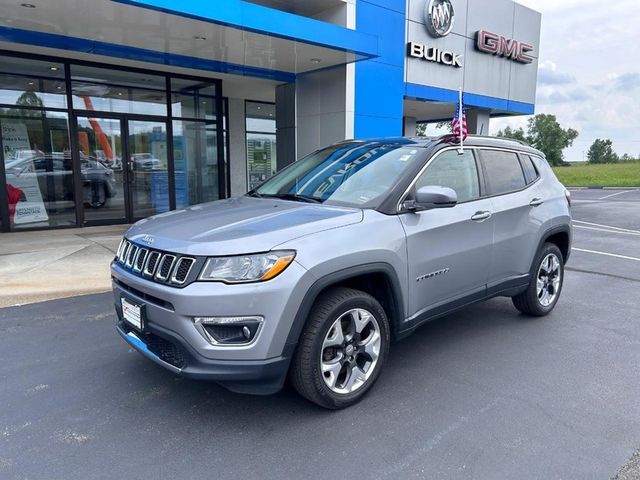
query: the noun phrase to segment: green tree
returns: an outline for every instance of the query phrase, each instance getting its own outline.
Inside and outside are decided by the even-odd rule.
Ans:
[[[621,161],[626,162],[631,162],[639,160],[626,153],[620,158]]]
[[[495,135],[499,137],[514,139],[522,142],[529,143],[527,136],[523,128],[513,129],[508,126],[503,130],[501,130]]]
[[[589,163],[616,163],[619,159],[618,155],[613,150],[612,141],[609,139],[596,139],[590,148],[587,155]]]
[[[550,164],[555,166],[563,164],[564,157],[563,150],[571,146],[580,133],[573,129],[563,129],[554,115],[544,114],[539,114],[529,120],[528,136],[529,144],[543,152]]]
[[[16,105],[20,106],[39,107],[43,107],[43,103],[41,98],[32,90],[27,90],[20,95],[16,101]]]
[[[516,129],[512,129],[508,127],[498,132],[497,136],[519,140],[524,142],[543,152],[550,164],[555,166],[563,164],[564,157],[563,150],[571,146],[580,133],[573,129],[563,129],[554,115],[546,114],[539,114],[528,120],[528,127],[526,132],[523,128]]]

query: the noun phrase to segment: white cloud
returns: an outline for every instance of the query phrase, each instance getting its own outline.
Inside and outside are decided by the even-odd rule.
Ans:
[[[578,161],[596,138],[609,138],[613,140],[615,149],[620,153],[640,154],[640,117],[633,106],[640,105],[640,65],[637,45],[640,38],[637,27],[640,23],[640,10],[638,0],[618,0],[614,2],[603,2],[599,0],[516,0],[522,4],[542,13],[542,31],[538,89],[536,112],[554,114],[565,128],[571,127],[580,131],[580,136],[573,147],[565,152],[566,159]],[[526,125],[526,117],[497,119],[492,122],[492,133],[507,125],[514,127]]]

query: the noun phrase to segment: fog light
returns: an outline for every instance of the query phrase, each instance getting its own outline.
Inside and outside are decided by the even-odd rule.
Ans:
[[[247,345],[253,342],[257,336],[264,319],[259,316],[250,316],[246,317],[198,317],[194,318],[194,323],[201,327],[201,332],[209,342],[214,345],[226,345],[230,346],[239,345]]]

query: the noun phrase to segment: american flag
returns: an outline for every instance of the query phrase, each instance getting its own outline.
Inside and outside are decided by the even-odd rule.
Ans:
[[[463,142],[467,138],[468,134],[468,128],[466,114],[461,100],[456,109],[452,124],[453,130],[454,135],[458,138],[462,137]]]

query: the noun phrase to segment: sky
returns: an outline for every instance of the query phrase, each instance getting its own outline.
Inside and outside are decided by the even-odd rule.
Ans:
[[[580,134],[573,146],[564,152],[566,161],[581,161],[596,138],[610,138],[617,153],[640,157],[640,0],[516,0],[520,3],[542,13],[542,26],[536,106],[536,113],[555,114],[563,128],[575,128]],[[527,116],[491,120],[492,134],[508,125],[512,127],[526,126]]]

